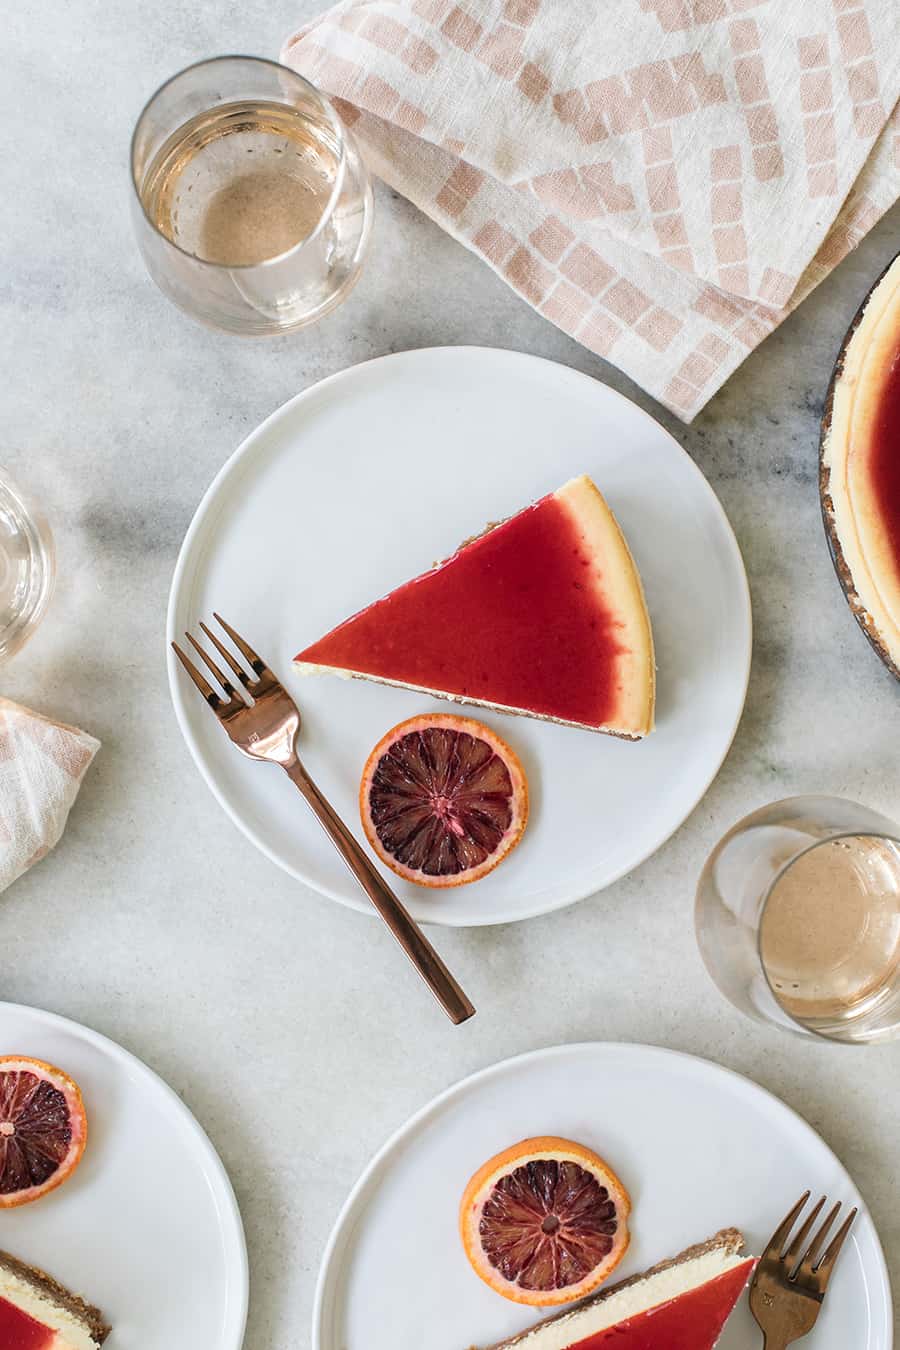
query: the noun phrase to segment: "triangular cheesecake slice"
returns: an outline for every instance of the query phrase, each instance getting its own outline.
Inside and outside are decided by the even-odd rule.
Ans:
[[[614,516],[592,480],[583,475],[463,545],[450,558],[381,598],[299,653],[295,660],[302,673],[329,673],[373,680],[464,703],[637,739],[653,730],[655,671],[651,629],[639,574]]]
[[[0,1251],[0,1350],[98,1350],[110,1332],[100,1311],[64,1288],[44,1272]]]
[[[756,1265],[755,1259],[740,1255],[744,1244],[740,1231],[729,1229],[636,1277],[606,1288],[575,1307],[544,1320],[527,1331],[495,1346],[490,1350],[713,1350]]]

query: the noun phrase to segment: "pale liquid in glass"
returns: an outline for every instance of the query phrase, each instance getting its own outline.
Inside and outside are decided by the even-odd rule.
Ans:
[[[223,104],[195,116],[178,128],[158,151],[139,188],[146,213],[161,233],[185,251],[203,260],[227,267],[252,267],[283,254],[311,236],[329,208],[340,165],[340,149],[332,128],[291,106],[275,102],[252,100]],[[325,252],[338,255],[344,242],[354,249],[359,231],[357,219],[346,214],[329,220]],[[341,241],[342,228],[348,231],[348,240]]]
[[[786,868],[771,889],[761,921],[759,936],[761,959],[774,995],[788,1014],[813,1030],[825,1032],[839,1024],[847,1032],[857,1023],[863,1033],[866,1024],[882,1016],[888,1006],[900,1001],[900,851],[893,841],[864,834],[829,839],[812,847]]]

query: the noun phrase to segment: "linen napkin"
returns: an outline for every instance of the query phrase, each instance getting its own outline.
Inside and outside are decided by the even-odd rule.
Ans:
[[[100,746],[99,741],[83,731],[51,720],[4,698],[0,698],[0,890],[4,889],[53,848],[61,836],[84,775]]]
[[[685,420],[690,420],[752,349],[819,283],[900,195],[900,5],[897,0],[343,0],[288,40],[281,58],[335,98],[374,171],[480,256],[542,314],[597,354],[607,357]]]

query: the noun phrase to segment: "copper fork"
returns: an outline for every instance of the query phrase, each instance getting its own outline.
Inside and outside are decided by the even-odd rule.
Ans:
[[[750,1295],[751,1312],[764,1334],[764,1350],[781,1350],[808,1333],[817,1320],[829,1281],[841,1249],[857,1213],[855,1206],[822,1253],[823,1247],[841,1207],[839,1203],[834,1205],[811,1240],[807,1241],[816,1219],[826,1202],[825,1195],[818,1200],[788,1246],[786,1241],[811,1195],[807,1190],[777,1228],[760,1259],[751,1284]]]
[[[184,635],[219,684],[216,690],[176,642],[171,644],[178,659],[236,747],[247,756],[279,765],[303,795],[364,892],[453,1023],[458,1025],[474,1015],[475,1009],[445,964],[306,771],[296,754],[296,741],[302,718],[292,698],[263,660],[219,614],[213,616],[252,671],[252,676],[202,620],[199,626],[245,692],[240,693],[225,672],[189,632]]]

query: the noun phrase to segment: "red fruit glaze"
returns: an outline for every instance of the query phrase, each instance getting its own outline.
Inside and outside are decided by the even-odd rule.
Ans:
[[[567,1350],[712,1350],[716,1343],[754,1268],[755,1260],[749,1259],[740,1265],[699,1287],[595,1334],[574,1343]]]
[[[37,1321],[6,1300],[0,1298],[0,1350],[49,1350],[55,1339],[55,1332]]]
[[[870,458],[872,481],[880,513],[890,542],[896,570],[900,577],[900,346],[898,346],[883,388],[873,425]]]
[[[603,606],[592,578],[592,561],[584,551],[576,528],[564,505],[550,495],[464,547],[437,568],[409,582],[357,614],[299,654],[296,660],[349,670],[594,726],[614,721],[618,694],[617,657],[622,649],[615,619]]]

